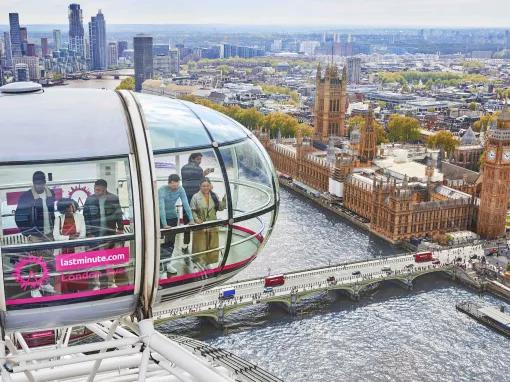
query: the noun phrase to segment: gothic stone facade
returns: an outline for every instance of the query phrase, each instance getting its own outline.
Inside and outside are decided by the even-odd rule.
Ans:
[[[347,104],[347,74],[345,66],[341,78],[336,65],[331,65],[327,66],[323,77],[320,64],[317,69],[316,88],[314,112],[314,140],[327,143],[330,136],[346,136],[345,120],[345,116]]]
[[[429,190],[417,189],[403,185],[397,185],[389,181],[376,181],[369,182],[353,174],[348,177],[344,190],[344,206],[370,220],[371,229],[394,242],[408,240],[414,237],[431,237],[436,234],[471,229],[476,210],[472,199],[449,199]]]
[[[488,137],[484,156],[483,177],[480,199],[480,212],[478,218],[478,233],[483,237],[489,239],[494,239],[505,235],[506,225],[507,206],[510,194],[510,112],[506,109],[498,119],[496,129],[491,129],[488,133]]]

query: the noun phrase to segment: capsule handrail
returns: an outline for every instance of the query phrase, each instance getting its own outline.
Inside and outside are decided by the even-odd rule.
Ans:
[[[225,244],[216,248],[210,249],[203,251],[190,254],[178,256],[173,256],[169,258],[165,259],[161,259],[160,263],[170,262],[174,260],[186,258],[190,258],[195,256],[205,254],[214,251],[225,249]],[[262,220],[257,218],[259,220],[260,224],[259,230],[240,240],[235,242],[232,242],[231,247],[241,244],[254,238],[258,236],[264,231],[265,225]]]

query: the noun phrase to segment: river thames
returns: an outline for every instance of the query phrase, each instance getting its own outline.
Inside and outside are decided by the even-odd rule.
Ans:
[[[232,352],[268,370],[290,382],[349,381],[481,381],[502,382],[509,381],[510,344],[507,339],[455,310],[455,302],[467,299],[478,299],[510,309],[509,305],[489,296],[482,297],[439,276],[430,275],[417,280],[411,292],[392,285],[376,290],[356,304],[340,296],[324,295],[310,298],[299,306],[298,315],[290,316],[276,307],[259,305],[228,315],[225,329],[216,329],[203,319],[192,318],[175,320],[159,326],[162,332],[193,336]],[[269,243],[256,260],[235,279],[240,279],[319,266],[394,254],[400,251],[381,240],[361,231],[338,217],[324,212],[297,196],[282,189],[280,215]],[[120,80],[90,80],[86,81],[69,81],[70,87],[114,88]]]
[[[417,280],[411,293],[397,286],[386,285],[355,304],[344,297],[320,295],[301,304],[297,316],[291,317],[276,307],[259,305],[229,314],[225,330],[215,329],[204,319],[180,319],[161,326],[162,331],[193,336],[230,351],[270,371],[288,381],[302,382],[321,381],[509,381],[508,364],[510,349],[509,340],[455,310],[455,302],[467,299],[480,299],[478,295],[439,276],[430,275]],[[280,215],[269,244],[255,261],[236,278],[240,279],[268,274],[268,266],[275,273],[368,258],[401,252],[379,239],[372,237],[333,215],[328,214],[299,197],[282,189]],[[510,305],[485,295],[482,300],[510,309]]]

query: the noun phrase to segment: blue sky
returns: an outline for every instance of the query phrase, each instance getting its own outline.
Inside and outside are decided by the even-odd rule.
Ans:
[[[245,24],[268,25],[328,25],[341,27],[353,25],[364,26],[390,26],[495,27],[510,27],[510,0],[272,0],[98,0],[84,0],[79,2],[84,10],[84,19],[87,20],[101,8],[108,23],[123,24]],[[65,24],[67,20],[67,9],[68,1],[54,0],[0,0],[0,24],[8,24],[8,12],[19,12],[22,24]]]

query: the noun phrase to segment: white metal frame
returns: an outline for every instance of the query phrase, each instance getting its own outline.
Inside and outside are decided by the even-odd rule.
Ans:
[[[55,345],[30,349],[20,332],[13,333],[0,342],[0,356],[2,381],[11,382],[33,382],[51,380],[65,381],[110,382],[154,381],[211,382],[233,382],[234,378],[230,376],[231,372],[222,366],[216,365],[201,356],[197,356],[182,346],[155,330],[152,319],[147,319],[137,323],[122,319],[86,325],[100,340],[95,342],[72,346],[67,345],[72,328],[66,328]],[[127,325],[133,332],[126,329],[120,325]]]

